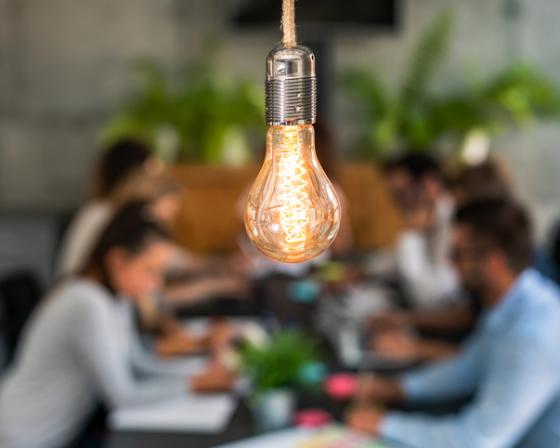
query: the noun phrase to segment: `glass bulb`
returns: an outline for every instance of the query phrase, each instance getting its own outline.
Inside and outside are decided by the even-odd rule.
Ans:
[[[270,126],[267,133],[267,146],[265,160],[248,196],[245,212],[245,226],[249,237],[259,250],[276,261],[293,263],[306,261],[319,255],[331,245],[339,229],[341,213],[339,201],[332,185],[320,165],[315,152],[314,131],[312,124],[278,125]]]

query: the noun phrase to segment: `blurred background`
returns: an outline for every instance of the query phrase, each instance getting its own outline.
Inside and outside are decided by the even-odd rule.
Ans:
[[[91,197],[94,172],[102,150],[128,137],[144,144],[167,170],[182,198],[173,227],[178,243],[196,255],[225,258],[240,251],[240,202],[258,171],[265,150],[264,93],[265,58],[280,39],[281,0],[0,0],[0,291],[31,298],[23,317],[17,317],[19,332],[41,293],[54,283],[62,238],[76,212]],[[314,296],[343,295],[333,283],[354,283],[354,263],[378,281],[378,265],[371,269],[370,256],[392,251],[407,224],[384,178],[386,163],[405,153],[425,154],[442,162],[444,174],[492,160],[499,166],[506,183],[531,213],[538,247],[548,247],[551,233],[560,216],[560,149],[560,26],[560,3],[556,0],[298,0],[297,5],[298,40],[312,49],[317,57],[319,120],[316,127],[319,159],[344,194],[351,244],[334,263],[311,273],[312,281],[300,280],[310,273],[289,273],[296,286],[288,286],[281,296]],[[24,292],[2,281],[24,272]],[[276,283],[259,293],[274,302]],[[0,309],[4,327],[9,327],[8,313]],[[254,271],[243,273],[250,283],[258,277]],[[369,297],[370,289],[351,293]]]
[[[33,220],[16,226],[21,233],[27,225],[42,254],[48,251],[39,240],[49,225],[48,216],[72,213],[87,194],[87,179],[102,144],[125,133],[152,140],[163,158],[175,163],[239,166],[259,160],[263,144],[263,96],[264,58],[279,38],[279,2],[170,0],[152,1],[55,1],[49,2],[5,0],[0,2],[0,204],[3,227],[19,214],[33,212]],[[339,157],[367,164],[404,145],[424,151],[446,151],[458,155],[470,136],[475,152],[486,146],[508,162],[520,193],[536,215],[538,234],[542,239],[558,209],[559,183],[553,182],[559,162],[556,97],[545,92],[560,85],[559,55],[556,49],[558,3],[551,0],[422,1],[385,0],[374,2],[301,2],[298,21],[300,40],[314,48],[318,59],[320,116],[332,131]],[[407,103],[419,105],[404,117],[394,110]],[[10,263],[6,242],[2,242],[1,264]],[[445,123],[438,119],[438,109],[452,111]]]

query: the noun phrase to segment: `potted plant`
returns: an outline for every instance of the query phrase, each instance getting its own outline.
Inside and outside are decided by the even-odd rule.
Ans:
[[[434,77],[445,58],[452,29],[451,15],[446,14],[439,18],[421,37],[400,85],[393,93],[374,71],[361,68],[347,70],[341,78],[342,86],[358,107],[359,138],[357,144],[361,152],[370,157],[379,157],[396,150],[429,151],[443,147],[458,151],[464,156],[470,148],[479,148],[482,141],[489,147],[491,136],[513,125],[519,125],[529,122],[536,117],[558,117],[560,110],[560,93],[557,87],[534,67],[522,63],[511,65],[486,81],[472,80],[452,90],[435,92],[432,88]]]
[[[210,164],[242,165],[251,160],[253,155],[251,150],[262,138],[264,131],[264,101],[262,88],[244,79],[222,76],[216,64],[213,51],[209,50],[202,53],[208,55],[194,60],[180,73],[178,82],[152,63],[144,61],[137,66],[141,81],[140,88],[125,106],[112,117],[105,129],[104,138],[107,143],[123,137],[135,137],[150,144],[162,159],[174,163],[182,162]]]
[[[249,404],[253,412],[257,429],[261,432],[282,428],[292,423],[295,406],[295,391],[302,387],[312,387],[320,383],[324,376],[324,366],[317,361],[317,355],[314,343],[301,332],[294,330],[284,330],[276,333],[266,342],[259,344],[247,341],[241,344],[240,355],[241,370],[248,377],[252,392],[249,397]]]

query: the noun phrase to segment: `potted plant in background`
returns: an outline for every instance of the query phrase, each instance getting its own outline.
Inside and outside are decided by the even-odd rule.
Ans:
[[[240,363],[242,372],[248,377],[252,391],[249,397],[249,404],[253,412],[257,429],[260,432],[282,428],[292,423],[295,409],[295,390],[304,387],[313,387],[321,383],[325,375],[325,368],[318,360],[317,352],[314,343],[301,332],[294,330],[284,330],[276,333],[266,342],[257,344],[247,341],[242,343],[240,351]]]
[[[246,80],[220,76],[221,71],[216,67],[213,50],[203,52],[206,56],[191,62],[179,77],[179,82],[174,82],[152,63],[144,62],[138,65],[141,82],[140,90],[109,122],[103,135],[107,143],[123,137],[134,137],[149,143],[163,160],[174,163],[181,162],[212,164],[241,165],[252,160],[255,142],[260,142],[264,133],[264,101],[262,88]]]
[[[484,145],[489,149],[490,137],[512,125],[519,125],[529,122],[536,117],[558,117],[560,110],[560,93],[556,86],[535,68],[527,64],[516,64],[506,68],[486,81],[472,80],[465,86],[445,92],[435,92],[431,89],[434,76],[445,59],[452,28],[451,16],[447,14],[439,18],[421,37],[405,72],[405,77],[396,92],[391,92],[375,72],[365,69],[349,69],[343,75],[341,81],[344,88],[358,106],[360,127],[357,145],[362,155],[377,158],[396,150],[431,151],[446,147],[456,150],[463,156],[484,155]]]
[[[264,146],[265,125],[264,114],[264,95],[262,86],[220,70],[217,64],[215,47],[208,46],[200,53],[204,56],[191,61],[180,73],[169,74],[150,62],[138,63],[139,88],[126,104],[108,122],[103,134],[104,142],[108,144],[122,137],[135,138],[148,143],[159,158],[168,163],[170,175],[189,192],[183,197],[175,225],[177,240],[191,250],[204,253],[222,254],[235,250],[240,229],[235,205],[255,174],[256,167],[253,163],[255,149]]]

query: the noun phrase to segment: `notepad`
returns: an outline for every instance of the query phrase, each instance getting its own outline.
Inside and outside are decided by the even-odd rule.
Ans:
[[[224,430],[227,426],[235,409],[236,401],[230,394],[206,395],[200,395],[190,394],[179,398],[146,406],[123,409],[111,413],[109,421],[112,429],[116,431],[138,431],[171,432],[217,433]]]

